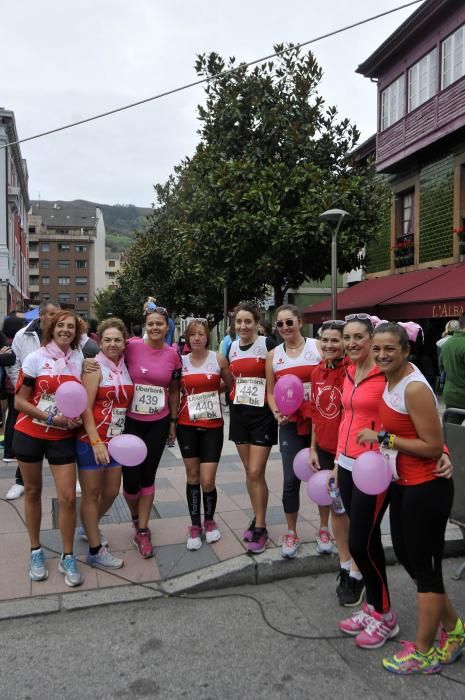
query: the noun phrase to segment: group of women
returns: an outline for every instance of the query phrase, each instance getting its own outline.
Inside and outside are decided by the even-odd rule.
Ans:
[[[57,490],[63,551],[58,564],[68,586],[80,585],[83,579],[72,550],[76,520],[75,494],[76,460],[82,489],[80,535],[89,541],[88,565],[118,569],[124,562],[112,554],[97,524],[118,494],[122,472],[124,494],[132,516],[134,544],[142,558],[154,556],[149,521],[154,498],[156,471],[166,444],[177,438],[186,469],[186,497],[191,521],[186,548],[199,550],[203,539],[212,544],[222,537],[215,516],[217,497],[215,478],[223,444],[222,390],[230,394],[230,434],[244,467],[253,518],[243,535],[247,550],[253,555],[263,552],[268,542],[266,519],[268,491],[265,475],[269,452],[278,439],[283,463],[283,506],[288,528],[282,539],[282,557],[295,558],[299,546],[298,525],[300,481],[293,472],[295,454],[308,446],[310,467],[332,469],[346,512],[320,508],[319,551],[331,551],[332,543],[328,527],[329,513],[341,564],[337,594],[342,605],[360,604],[366,588],[366,602],[361,610],[338,624],[343,632],[354,636],[359,648],[376,649],[400,632],[396,616],[391,609],[380,525],[389,504],[394,551],[417,585],[419,618],[416,640],[382,663],[395,673],[434,673],[460,656],[465,647],[465,629],[444,590],[441,566],[444,533],[453,498],[452,467],[446,454],[434,394],[417,368],[409,362],[409,338],[401,324],[381,323],[375,327],[371,316],[361,313],[323,323],[319,340],[302,337],[300,311],[292,305],[282,305],[276,311],[276,330],[283,343],[259,334],[260,314],[254,304],[240,304],[235,311],[235,338],[226,357],[211,350],[208,321],[200,317],[190,321],[185,334],[190,352],[182,356],[164,342],[169,329],[167,310],[150,299],[144,306],[145,337],[127,342],[126,329],[119,319],[106,319],[97,330],[101,349],[95,360],[84,360],[79,350],[80,321],[70,310],[57,313],[44,330],[42,348],[25,358],[14,402],[20,413],[15,428],[14,447],[25,483],[25,516],[31,543],[30,578],[38,582],[49,575],[40,543],[42,458],[48,459]],[[367,449],[380,449],[389,459],[398,478],[386,491],[376,496],[365,495],[353,484],[352,469],[355,459]],[[108,454],[108,440],[124,431],[140,437],[147,446],[147,457],[136,467],[122,467]],[[64,381],[82,382],[88,394],[88,407],[81,417],[66,418],[57,411],[53,394]],[[289,372],[302,379],[305,401],[293,415],[283,416],[278,409],[272,392],[276,381]],[[433,647],[437,628],[441,628],[439,648]]]

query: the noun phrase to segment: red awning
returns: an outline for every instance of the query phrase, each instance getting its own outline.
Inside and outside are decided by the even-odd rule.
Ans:
[[[355,311],[370,312],[382,318],[393,320],[444,317],[456,317],[465,312],[465,264],[461,263],[448,266],[438,267],[365,280],[339,293],[337,297],[338,318]],[[331,298],[303,309],[303,321],[309,323],[320,323],[330,317]]]

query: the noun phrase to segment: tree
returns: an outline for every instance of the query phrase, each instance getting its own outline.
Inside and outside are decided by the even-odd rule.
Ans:
[[[277,58],[251,70],[229,58],[228,64],[217,54],[199,55],[195,67],[198,75],[210,78],[205,88],[206,103],[198,107],[200,141],[193,156],[184,160],[165,184],[155,186],[158,204],[145,232],[138,237],[126,264],[128,288],[135,294],[148,286],[158,290],[177,309],[217,318],[222,316],[222,289],[225,284],[229,288],[231,305],[242,299],[262,298],[271,285],[276,303],[280,305],[288,288],[297,288],[306,280],[322,280],[330,270],[330,235],[317,216],[331,207],[346,208],[353,216],[351,223],[344,226],[339,235],[338,255],[339,271],[348,271],[359,266],[361,250],[375,235],[380,215],[387,197],[385,186],[376,179],[372,167],[353,165],[349,156],[359,137],[358,129],[347,119],[339,120],[336,107],[327,107],[317,91],[322,72],[311,52],[302,55],[299,49],[291,46]],[[234,68],[233,72],[214,79],[215,75]],[[284,46],[279,44],[274,50],[283,52]]]

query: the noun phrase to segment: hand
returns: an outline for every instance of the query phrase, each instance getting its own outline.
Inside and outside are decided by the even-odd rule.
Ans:
[[[289,420],[290,419],[282,414],[281,414],[279,410],[275,410],[274,412],[274,416],[278,423],[278,425],[282,425],[286,424]]]
[[[378,443],[378,434],[376,431],[366,428],[361,431],[357,434],[356,442],[362,445],[369,444],[374,444]]]
[[[106,445],[103,443],[98,443],[92,446],[95,460],[99,464],[104,465],[110,463],[110,457]]]
[[[315,472],[319,471],[320,470],[320,466],[318,457],[317,452],[314,448],[311,447],[309,453],[309,457],[308,462],[311,469]]]
[[[86,358],[83,363],[83,373],[92,373],[99,370],[100,366],[98,362],[93,358]]]
[[[453,466],[447,453],[443,453],[441,457],[437,460],[436,467],[434,471],[436,476],[448,479],[452,477],[453,471]]]
[[[176,439],[176,424],[171,422],[168,436],[167,441],[166,443],[168,447],[174,447]]]
[[[0,354],[2,354],[11,353],[12,351],[10,346],[2,346],[4,347],[0,348]]]
[[[69,419],[62,415],[58,414],[54,416],[53,417],[51,426],[60,428],[69,429],[68,424]]]
[[[67,420],[67,427],[69,430],[73,430],[82,426],[82,419],[79,417],[73,419],[69,418]]]
[[[330,475],[328,476],[327,483],[327,489],[328,493],[330,493],[331,489],[330,481],[334,481],[334,486],[337,487],[338,485],[338,470],[337,466],[334,466],[333,470],[332,470]]]

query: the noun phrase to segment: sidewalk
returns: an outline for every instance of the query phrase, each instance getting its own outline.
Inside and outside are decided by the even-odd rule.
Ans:
[[[129,585],[134,583],[157,584],[170,591],[203,589],[247,583],[260,583],[288,576],[338,571],[337,557],[316,555],[315,540],[319,520],[317,506],[310,502],[302,485],[299,534],[303,544],[296,559],[291,561],[281,559],[279,541],[286,528],[281,502],[282,468],[278,449],[273,447],[267,469],[267,481],[270,493],[267,518],[270,544],[266,552],[254,558],[247,555],[242,535],[251,518],[251,511],[242,467],[233,443],[226,439],[217,477],[218,503],[216,518],[223,537],[211,546],[205,542],[199,551],[187,551],[185,544],[189,521],[185,498],[185,470],[178,447],[165,450],[157,475],[154,514],[150,524],[156,557],[148,560],[141,559],[132,543],[132,529],[129,512],[121,494],[101,524],[112,552],[123,558],[125,563],[122,569],[111,573],[81,565],[86,580],[80,588],[68,588],[57,568],[58,554],[47,549],[49,579],[42,582],[31,582],[28,575],[29,543],[25,527],[14,508],[24,516],[24,498],[9,502],[0,502],[0,618],[31,610],[30,602],[51,595],[59,608],[69,606],[66,602],[69,596],[78,603],[86,604],[136,599],[143,595],[143,589]],[[44,467],[42,543],[45,548],[61,552],[60,533],[55,527],[56,509],[54,485],[48,467]],[[462,534],[457,526],[449,525],[447,531],[448,555],[464,552]],[[16,463],[6,465],[0,462],[0,496],[4,497],[14,478]],[[87,543],[75,540],[75,553],[82,562],[85,558]],[[389,556],[390,541],[388,521],[386,517],[383,522],[383,539]]]

